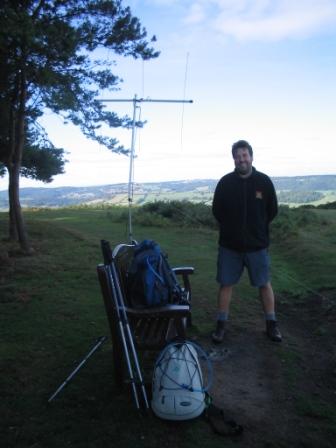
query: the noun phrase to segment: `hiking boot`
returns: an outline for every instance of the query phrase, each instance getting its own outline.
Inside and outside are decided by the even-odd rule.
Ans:
[[[212,341],[217,344],[223,342],[224,337],[225,333],[225,321],[222,321],[218,320],[215,332],[212,335]]]
[[[266,323],[266,333],[269,338],[273,341],[277,342],[281,342],[282,340],[282,336],[278,327],[277,322],[278,321],[272,320],[267,320]]]

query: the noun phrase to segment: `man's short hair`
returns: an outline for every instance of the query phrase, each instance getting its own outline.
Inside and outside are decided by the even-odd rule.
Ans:
[[[238,149],[247,148],[251,157],[253,156],[253,150],[251,146],[247,141],[243,140],[239,140],[232,145],[232,153],[233,159]]]

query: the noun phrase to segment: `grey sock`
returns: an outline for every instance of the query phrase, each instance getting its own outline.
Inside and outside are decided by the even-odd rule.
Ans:
[[[265,313],[265,317],[266,321],[267,321],[271,320],[276,321],[276,317],[275,312],[271,313]]]
[[[217,320],[220,321],[227,321],[228,319],[229,314],[226,312],[221,311],[219,312],[218,312],[217,316]]]

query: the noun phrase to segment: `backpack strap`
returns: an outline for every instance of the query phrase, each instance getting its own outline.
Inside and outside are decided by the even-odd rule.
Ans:
[[[233,420],[225,416],[223,409],[216,406],[211,403],[204,412],[205,419],[208,421],[211,427],[216,434],[224,436],[240,436],[243,432],[243,426],[239,425]]]
[[[159,281],[163,284],[164,284],[164,280],[159,274],[153,267],[149,259],[151,258],[148,256],[147,255],[146,262],[148,267]],[[161,262],[161,259],[158,261]]]

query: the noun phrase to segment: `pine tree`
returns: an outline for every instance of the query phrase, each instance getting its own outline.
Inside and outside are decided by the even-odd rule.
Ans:
[[[47,181],[55,174],[62,171],[65,162],[63,148],[54,148],[37,121],[47,109],[58,114],[79,127],[85,136],[98,142],[114,152],[121,153],[128,152],[116,140],[99,134],[99,129],[103,123],[113,127],[130,126],[130,119],[106,110],[98,98],[100,91],[104,89],[115,90],[120,80],[110,71],[114,61],[104,60],[104,50],[108,50],[117,55],[146,59],[157,57],[158,53],[150,46],[156,37],[148,40],[146,31],[132,14],[129,7],[123,7],[121,0],[2,0],[0,7],[0,175],[5,166],[9,176],[10,238],[18,240],[23,251],[28,254],[32,252],[21,209],[19,194],[20,174]]]

